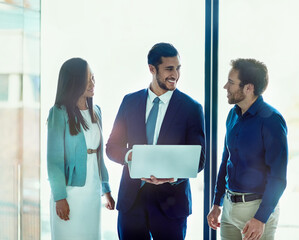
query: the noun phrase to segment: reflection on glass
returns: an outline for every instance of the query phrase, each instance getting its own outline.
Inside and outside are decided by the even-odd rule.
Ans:
[[[0,101],[8,101],[8,91],[9,87],[8,85],[9,81],[8,76],[7,74],[1,74],[0,77]]]
[[[40,170],[39,149],[39,120],[40,112],[39,108],[40,94],[40,65],[39,61],[40,43],[40,15],[39,8],[33,10],[23,10],[27,1],[0,1],[0,107],[0,125],[3,126],[1,130],[0,150],[0,239],[7,239],[16,240],[19,236],[23,239],[39,239],[40,234],[39,217],[39,174]],[[34,2],[39,4],[39,1],[31,1]]]
[[[26,9],[31,9],[39,11],[40,7],[40,0],[0,0],[0,3],[6,3],[4,4],[14,5],[19,7],[28,8]]]
[[[40,2],[42,1],[38,0],[23,0],[24,4],[23,2],[24,8],[31,9],[39,11],[40,9]]]

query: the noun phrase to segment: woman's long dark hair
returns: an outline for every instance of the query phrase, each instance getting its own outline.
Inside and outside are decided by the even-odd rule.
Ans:
[[[68,115],[69,127],[71,135],[77,135],[81,131],[80,124],[85,130],[89,129],[77,105],[79,99],[85,91],[88,81],[88,73],[87,71],[88,67],[88,63],[84,59],[78,58],[72,58],[63,63],[61,68],[59,74],[57,90],[55,104],[58,107],[65,106]],[[87,103],[91,117],[93,123],[96,122],[96,118],[94,114],[93,107],[93,102],[92,98],[87,98]]]

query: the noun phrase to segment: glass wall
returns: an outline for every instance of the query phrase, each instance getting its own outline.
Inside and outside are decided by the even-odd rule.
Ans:
[[[40,129],[40,6],[39,1],[0,1],[0,114],[1,135],[0,146],[0,180],[1,184],[0,189],[0,239],[9,239],[13,240],[19,237],[23,239],[39,239],[40,233],[40,209],[39,205],[40,199],[39,189],[40,171],[40,139],[39,135]]]
[[[182,66],[181,75],[178,85],[179,89],[196,99],[203,105],[204,97],[204,1],[192,0],[185,2],[178,0],[168,0],[162,1],[156,0],[146,3],[138,0],[118,1],[100,1],[96,0],[86,1],[64,1],[52,0],[43,2],[42,9],[42,39],[42,113],[41,117],[42,167],[44,171],[42,178],[42,225],[44,239],[49,239],[49,191],[49,184],[46,178],[45,163],[46,143],[46,121],[49,108],[53,105],[55,97],[59,68],[65,60],[71,57],[79,56],[88,60],[96,78],[95,101],[102,108],[103,118],[104,142],[108,139],[117,112],[124,95],[148,87],[151,80],[151,76],[147,64],[147,53],[156,42],[170,42],[174,44],[180,53]],[[193,197],[193,214],[188,218],[187,239],[192,240],[202,236],[203,206],[203,173],[200,173],[197,178],[191,180]],[[117,211],[102,210],[102,231],[104,239],[110,240],[117,239]],[[113,196],[117,199],[117,195],[122,167],[106,158],[107,167],[109,172]]]
[[[41,230],[42,239],[49,239],[49,197],[50,193],[45,164],[46,122],[48,111],[54,101],[59,68],[66,59],[77,56],[87,59],[95,74],[97,83],[96,88],[95,103],[100,105],[103,111],[104,137],[107,141],[118,108],[122,98],[125,94],[148,86],[151,77],[147,68],[146,55],[151,46],[157,42],[163,41],[173,43],[180,52],[182,64],[182,73],[178,88],[196,99],[203,104],[204,96],[204,1],[191,0],[186,3],[178,0],[172,1],[152,1],[148,4],[135,0],[109,2],[94,0],[84,2],[77,0],[60,1],[56,0],[45,1],[43,5],[42,60],[40,56],[40,0],[0,0],[0,117],[1,131],[0,150],[0,239],[39,239]],[[298,86],[298,70],[296,58],[299,52],[297,45],[299,36],[296,31],[299,21],[297,14],[299,6],[296,0],[275,1],[265,0],[228,0],[220,2],[219,63],[219,79],[218,160],[221,156],[225,131],[225,120],[230,107],[227,103],[226,92],[222,88],[227,79],[230,60],[240,57],[247,58],[251,57],[265,62],[269,70],[270,82],[263,99],[282,113],[288,123],[289,156],[288,185],[280,202],[281,214],[277,234],[277,240],[286,237],[291,239],[299,234],[299,226],[296,216],[299,212],[296,206],[296,200],[299,196],[298,172],[299,149],[296,140],[299,136],[299,98],[296,90]],[[191,240],[202,235],[203,195],[203,173],[191,180],[193,197],[193,214],[189,217],[187,239]],[[116,221],[117,213],[102,209],[102,226],[104,239],[116,239]],[[121,167],[106,158],[113,194],[116,199],[120,179]],[[40,89],[40,68],[43,74],[43,88]],[[40,231],[40,202],[42,207],[41,215],[42,226]]]
[[[263,95],[265,101],[282,113],[288,125],[289,158],[288,173],[287,177],[288,183],[287,187],[280,201],[280,218],[276,239],[295,239],[299,234],[299,223],[297,219],[299,212],[296,202],[299,198],[299,185],[298,181],[299,165],[299,147],[298,143],[299,133],[299,98],[298,94],[299,80],[298,82],[299,71],[297,58],[299,54],[299,49],[298,45],[299,37],[297,29],[299,24],[298,12],[299,8],[299,3],[295,0],[278,1],[268,0],[261,1],[257,0],[228,0],[220,2],[220,6],[219,59],[219,117],[218,121],[219,131],[219,159],[221,160],[225,130],[225,121],[229,110],[232,106],[227,105],[226,91],[222,88],[227,80],[230,67],[230,60],[238,58],[255,58],[263,62],[267,65],[269,73],[269,83],[268,87]]]

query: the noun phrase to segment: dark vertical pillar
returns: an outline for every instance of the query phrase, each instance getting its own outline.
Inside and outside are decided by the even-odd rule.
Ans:
[[[219,22],[219,0],[206,0],[205,36],[205,112],[206,134],[206,164],[204,172],[204,240],[216,240],[216,231],[209,228],[206,217],[211,207],[214,193],[215,182],[217,171],[217,123],[218,91],[217,93],[218,85],[218,38],[219,28],[218,30]]]

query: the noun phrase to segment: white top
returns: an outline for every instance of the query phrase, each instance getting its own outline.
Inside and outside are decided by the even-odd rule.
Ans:
[[[86,122],[89,128],[90,129],[86,130],[83,129],[83,131],[85,138],[87,149],[96,149],[99,147],[101,139],[100,138],[100,131],[99,127],[97,123],[92,123],[90,114],[88,109],[86,110],[80,110],[81,113]],[[89,174],[86,179],[85,185],[87,185],[91,184],[94,188],[93,190],[97,192],[101,189],[101,184],[99,174],[100,165],[98,167],[97,154],[95,153],[92,154],[87,154],[87,164],[89,161],[93,161],[93,171],[90,171]]]
[[[171,98],[172,97],[173,91],[167,91],[167,92],[160,96],[158,96],[149,89],[148,90],[148,95],[146,107],[146,122],[152,107],[154,103],[153,102],[156,97],[159,97],[160,100],[159,105],[159,109],[157,117],[156,125],[155,130],[153,141],[153,144],[154,146],[157,142],[162,124]]]

